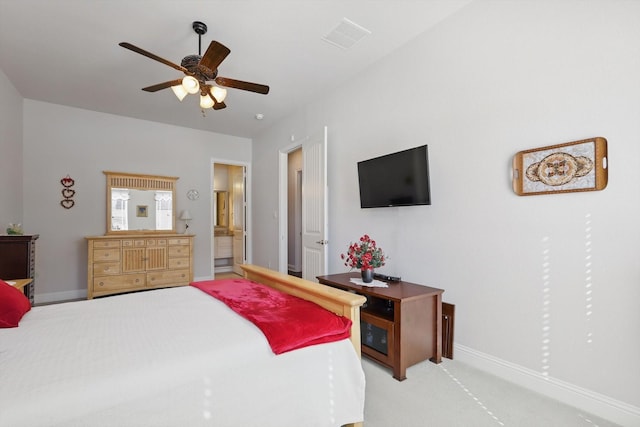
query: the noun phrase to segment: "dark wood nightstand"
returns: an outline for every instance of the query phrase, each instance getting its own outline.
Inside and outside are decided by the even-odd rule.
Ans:
[[[392,368],[394,378],[400,381],[406,379],[406,368],[427,359],[440,364],[442,355],[442,298],[443,290],[402,281],[396,282],[388,282],[388,288],[361,286],[351,282],[350,278],[360,278],[360,273],[344,273],[316,277],[320,283],[367,296],[367,303],[361,307],[361,329],[362,353],[384,365]]]

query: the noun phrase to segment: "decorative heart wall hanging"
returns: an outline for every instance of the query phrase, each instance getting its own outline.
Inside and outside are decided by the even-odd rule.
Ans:
[[[69,209],[75,205],[75,201],[71,198],[75,195],[76,191],[71,188],[76,182],[68,175],[60,180],[63,187],[62,193],[63,199],[60,203],[65,209]]]
[[[75,181],[68,175],[67,176],[61,179],[61,184],[66,188],[72,187],[74,185]]]
[[[73,197],[75,194],[75,190],[67,188],[65,188],[62,190],[62,194],[65,199],[69,199]]]

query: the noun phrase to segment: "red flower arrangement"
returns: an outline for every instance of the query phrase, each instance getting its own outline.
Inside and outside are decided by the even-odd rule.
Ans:
[[[341,259],[343,259],[346,266],[363,270],[371,270],[385,265],[386,257],[381,248],[377,248],[375,240],[371,239],[369,235],[365,234],[360,238],[358,243],[353,243],[350,245],[346,254],[341,254]]]

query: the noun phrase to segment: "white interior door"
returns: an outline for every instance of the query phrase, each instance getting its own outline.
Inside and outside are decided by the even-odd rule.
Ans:
[[[327,145],[327,126],[323,130],[311,136],[302,143],[303,161],[302,188],[302,266],[303,278],[316,282],[316,276],[327,274],[328,234],[327,225],[327,161],[326,157]]]

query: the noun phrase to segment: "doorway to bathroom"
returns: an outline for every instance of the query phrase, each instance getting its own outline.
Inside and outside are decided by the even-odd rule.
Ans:
[[[213,241],[213,249],[212,269],[215,278],[218,274],[233,273],[242,275],[241,265],[247,262],[248,242],[247,223],[248,225],[247,192],[247,165],[215,161],[212,166],[213,170],[212,218]]]

